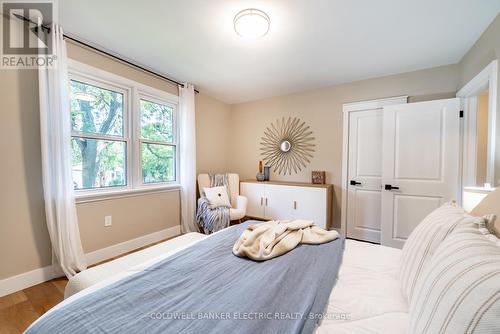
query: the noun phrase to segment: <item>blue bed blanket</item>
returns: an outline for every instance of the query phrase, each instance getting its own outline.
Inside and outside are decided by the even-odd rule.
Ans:
[[[182,333],[312,333],[323,314],[331,291],[335,283],[342,258],[344,243],[343,237],[322,245],[301,245],[284,255],[264,262],[257,262],[244,258],[239,258],[232,254],[233,245],[248,224],[254,221],[232,227],[211,236],[149,267],[146,271],[135,274],[75,300],[67,305],[47,314],[32,325],[27,333]]]

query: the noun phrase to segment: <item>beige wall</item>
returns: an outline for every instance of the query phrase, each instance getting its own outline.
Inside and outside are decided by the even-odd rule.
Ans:
[[[198,173],[218,173],[228,172],[229,153],[227,148],[230,140],[229,129],[230,131],[230,121],[231,111],[230,106],[201,93],[196,96],[196,128],[197,162],[197,169]]]
[[[9,158],[1,164],[0,183],[3,189],[0,196],[0,279],[12,276],[49,265],[51,261],[50,240],[46,229],[41,174],[40,141],[38,99],[38,77],[35,70],[0,70],[1,109],[0,116],[0,146],[3,156]],[[173,191],[109,200],[77,204],[82,243],[85,251],[89,252],[177,225],[180,221],[179,191]],[[228,138],[223,130],[228,128],[229,114],[229,106],[203,94],[198,94],[196,98],[198,157],[198,169],[205,171],[224,171],[227,159],[227,150],[219,148],[225,146]],[[158,78],[81,47],[68,43],[68,57],[79,61],[177,95],[177,87]],[[114,225],[104,228],[104,215],[112,215]],[[206,129],[214,129],[214,133]]]
[[[84,47],[78,45],[68,41],[67,47],[68,58],[70,58],[78,61],[98,68],[124,77],[129,78],[141,83],[167,92],[178,96],[178,91],[177,86],[166,81],[142,71],[115,60],[109,57],[102,55]]]
[[[479,96],[477,100],[477,127],[476,162],[476,181],[475,185],[479,186],[483,186],[486,181],[487,161],[488,128],[488,103],[489,97],[487,93]]]
[[[77,206],[81,237],[85,252],[89,252],[104,248],[108,246],[167,228],[179,225],[180,207],[180,202],[179,191],[174,190],[165,192],[129,197],[111,200],[83,203],[78,204]],[[113,223],[111,227],[103,227],[104,217],[113,214]]]
[[[410,95],[410,102],[433,99],[454,97],[457,84],[457,69],[455,65],[431,69],[338,85],[316,90],[277,97],[232,106],[231,123],[231,140],[230,153],[231,159],[229,163],[231,170],[240,173],[241,178],[254,178],[257,171],[258,162],[261,158],[259,151],[261,137],[266,126],[277,119],[283,117],[298,117],[310,125],[315,137],[316,151],[310,164],[303,171],[291,176],[282,176],[272,173],[271,178],[277,180],[301,181],[310,182],[312,170],[326,170],[326,182],[334,184],[334,226],[339,226],[340,222],[342,139],[342,103],[404,95]]]
[[[2,189],[0,196],[0,279],[41,267],[51,263],[50,243],[45,223],[45,216],[41,175],[38,104],[38,80],[37,73],[32,70],[0,70],[0,99],[1,103],[0,116],[0,151],[4,157],[0,167],[0,185]]]
[[[492,61],[500,58],[500,14],[495,19],[472,47],[465,55],[459,64],[459,84],[457,88],[461,88]],[[497,145],[495,157],[495,184],[500,186],[500,145]],[[500,141],[500,80],[497,88],[497,128],[496,133],[497,139],[497,143]],[[498,71],[498,78],[500,79],[500,65]]]

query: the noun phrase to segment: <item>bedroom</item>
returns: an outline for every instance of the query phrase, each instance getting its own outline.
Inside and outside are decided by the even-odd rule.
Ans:
[[[0,333],[21,333],[56,304],[63,309],[81,296],[92,296],[91,291],[138,266],[171,254],[187,254],[205,241],[205,235],[184,233],[203,229],[196,221],[199,193],[210,186],[209,175],[230,173],[228,198],[233,209],[232,226],[214,236],[246,227],[244,220],[312,219],[318,227],[340,232],[336,240],[318,246],[302,245],[275,259],[260,262],[255,276],[266,274],[268,265],[300,255],[302,250],[319,251],[324,247],[334,247],[346,237],[346,250],[333,252],[341,258],[339,277],[330,291],[320,293],[328,307],[317,312],[337,319],[324,319],[316,332],[358,333],[368,328],[376,332],[425,332],[411,321],[410,305],[399,280],[401,249],[411,232],[431,211],[452,199],[474,215],[499,214],[500,201],[494,190],[500,181],[499,120],[498,58],[500,54],[500,2],[496,0],[385,1],[199,1],[69,1],[43,2],[52,8],[36,7],[40,14],[30,13],[22,1],[2,1],[2,66],[0,76],[2,113],[1,150],[5,158],[2,166],[0,220]],[[68,52],[55,58],[64,65],[46,69],[3,61],[23,58],[9,50],[19,48],[30,35],[40,47],[38,36],[56,37],[55,30],[44,29],[35,22],[40,17],[45,28],[56,22],[64,31],[63,42],[51,52]],[[271,332],[277,319],[243,319],[247,312],[236,319],[214,320],[213,332],[225,332],[216,326],[238,326],[241,332],[253,332],[245,326],[262,326],[260,332]],[[49,144],[63,119],[46,118],[57,108],[57,102],[70,102],[72,132],[64,133],[66,145]],[[391,177],[390,165],[421,175],[422,182],[409,183],[409,176]],[[148,326],[168,326],[197,324],[193,319],[171,323],[169,319],[146,322]],[[119,104],[109,131],[102,130],[112,101]],[[238,309],[217,309],[221,305],[207,296],[208,310],[221,315]],[[374,278],[353,270],[358,264],[380,279],[377,288],[366,283]],[[398,112],[412,115],[402,130],[394,127]],[[297,137],[276,138],[272,130],[281,126]],[[83,143],[100,151],[89,159],[83,157]],[[94,123],[85,122],[83,108],[92,104]],[[317,322],[288,319],[280,323],[294,327]],[[261,162],[263,175],[270,165],[269,181],[256,182]],[[68,84],[46,79],[66,68],[69,73],[59,76]],[[321,266],[308,274],[322,275],[333,267]],[[436,160],[440,187],[424,188],[436,178]],[[240,277],[237,284],[252,284],[256,277]],[[395,141],[399,132],[419,139]],[[471,313],[476,305],[471,302],[458,311]],[[66,192],[51,186],[65,180]],[[424,105],[426,117],[411,112]],[[448,314],[444,311],[429,326],[434,326]],[[272,313],[289,312],[278,304]],[[34,22],[23,21],[12,13],[22,14]],[[309,332],[297,327],[280,332]],[[257,19],[255,25],[245,25],[245,19]],[[226,255],[232,255],[234,236]],[[35,38],[27,29],[38,28]],[[61,271],[59,258],[67,259]],[[261,312],[253,302],[251,312]],[[66,89],[66,101],[58,94]],[[107,107],[95,107],[101,99]],[[489,328],[500,327],[497,319]],[[263,37],[245,37],[253,32]],[[400,151],[400,157],[385,155]],[[48,313],[58,317],[57,308]],[[416,205],[414,199],[428,199]],[[406,147],[399,151],[387,147]]]

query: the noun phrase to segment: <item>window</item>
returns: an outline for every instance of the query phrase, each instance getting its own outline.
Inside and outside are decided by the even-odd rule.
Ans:
[[[74,189],[83,189],[102,188],[127,185],[126,171],[127,161],[127,143],[124,134],[123,117],[124,93],[117,92],[112,90],[82,82],[70,80],[71,100],[70,105],[72,129],[72,170]]]
[[[174,183],[178,180],[177,169],[177,151],[178,147],[176,123],[177,97],[141,84],[74,62],[70,69],[70,105],[72,133],[71,145],[72,153],[72,171],[74,188],[80,193],[100,193],[112,190],[128,190],[153,187]]]
[[[173,108],[169,106],[144,99],[140,99],[141,131],[141,159],[142,183],[155,183],[175,180],[175,154],[176,152],[174,140],[174,131]]]

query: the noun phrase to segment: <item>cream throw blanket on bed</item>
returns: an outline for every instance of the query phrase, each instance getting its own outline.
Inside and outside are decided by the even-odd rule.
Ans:
[[[327,231],[314,225],[312,221],[302,220],[284,220],[280,221],[270,221],[265,223],[248,225],[240,237],[233,246],[233,254],[240,257],[247,257],[253,260],[262,261],[270,259],[281,255],[293,249],[300,244],[319,244],[328,242],[336,239],[338,236],[338,231]]]

